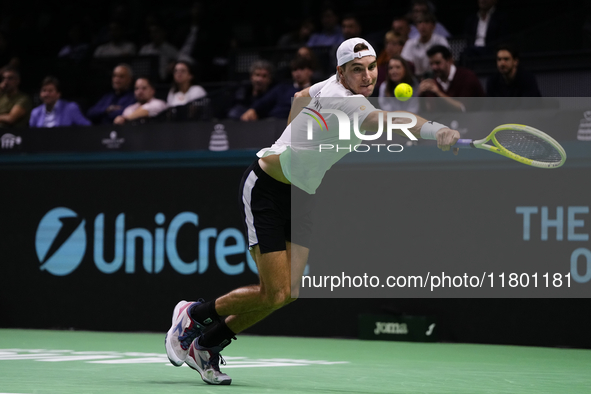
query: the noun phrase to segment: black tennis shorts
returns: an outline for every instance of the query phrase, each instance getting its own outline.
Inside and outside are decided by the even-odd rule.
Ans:
[[[286,250],[286,240],[308,248],[311,237],[312,225],[311,214],[314,203],[314,196],[309,194],[294,186],[277,181],[261,169],[257,159],[245,172],[242,178],[239,194],[243,217],[247,232],[249,247],[259,245],[261,253],[265,253]]]

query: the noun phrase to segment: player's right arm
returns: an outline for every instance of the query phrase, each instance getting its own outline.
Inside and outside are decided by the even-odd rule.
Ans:
[[[294,118],[301,112],[303,108],[310,104],[311,98],[309,94],[309,87],[303,90],[295,93],[290,112],[288,119],[288,123],[289,125]]]
[[[361,129],[371,133],[375,133],[379,130],[379,126],[380,113],[382,113],[383,124],[382,125],[382,130],[387,130],[388,126],[387,124],[388,112],[384,111],[372,111],[365,119],[361,125]],[[442,128],[436,132],[437,142],[437,146],[443,151],[448,151],[457,141],[460,137],[459,131],[446,128]],[[406,128],[417,138],[422,138],[420,133],[421,129],[427,120],[418,115],[413,114],[417,120],[416,124],[412,127]],[[395,124],[402,124],[409,123],[409,118],[403,117],[396,117],[391,120]],[[402,136],[407,137],[401,129],[396,129],[395,127],[394,132]],[[454,153],[457,154],[458,149],[454,148]]]
[[[300,113],[302,109],[308,105],[311,101],[311,97],[316,95],[320,90],[324,86],[329,79],[315,84],[314,85],[295,93],[294,98],[288,119],[288,125]]]

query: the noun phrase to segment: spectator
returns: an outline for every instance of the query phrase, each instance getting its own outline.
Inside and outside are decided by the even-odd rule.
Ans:
[[[135,102],[133,91],[131,88],[133,80],[133,73],[131,67],[126,64],[120,64],[114,68],[112,76],[112,92],[106,94],[92,107],[88,110],[87,115],[95,124],[110,124],[117,116],[121,115],[124,109]]]
[[[310,38],[311,35],[314,31],[314,25],[310,19],[305,19],[301,24],[297,30],[292,32],[287,33],[281,36],[277,44],[278,47],[283,48],[298,47],[305,46]]]
[[[384,48],[377,59],[378,73],[376,84],[376,86],[381,86],[382,82],[386,81],[388,73],[390,59],[395,56],[400,56],[405,43],[401,37],[393,31],[388,31],[384,38]],[[413,70],[412,65],[408,65],[411,67],[411,73]]]
[[[163,101],[154,97],[155,95],[155,90],[152,81],[146,77],[139,77],[135,83],[135,91],[134,91],[137,102],[125,108],[122,114],[116,117],[113,123],[118,124],[123,124],[127,121],[131,121],[143,118],[156,116],[167,108],[167,104]]]
[[[40,97],[43,104],[33,109],[28,126],[35,128],[65,127],[75,125],[82,126],[90,126],[91,122],[83,116],[78,105],[74,102],[69,102],[61,99],[61,91],[59,81],[54,77],[49,76],[44,79],[41,86]]]
[[[436,104],[445,103],[443,107],[432,105],[431,110],[439,109],[443,110],[451,108],[456,110],[466,111],[466,103],[453,98],[462,97],[485,97],[484,91],[477,76],[469,69],[455,66],[451,52],[448,47],[441,45],[437,45],[430,48],[427,52],[434,79],[430,78],[423,80],[419,86],[419,96],[434,97],[440,97],[444,100],[439,100]],[[473,100],[471,102],[465,101],[470,104],[471,109],[476,109],[478,103]]]
[[[206,91],[200,86],[195,84],[195,80],[191,65],[188,62],[180,61],[174,65],[173,74],[173,85],[168,94],[167,101],[168,106],[172,107],[184,105],[190,102],[206,96]]]
[[[71,26],[68,32],[69,43],[60,49],[57,57],[69,60],[75,63],[79,63],[86,58],[89,53],[90,47],[89,43],[83,38],[83,32],[81,24],[76,24]]]
[[[409,35],[411,30],[411,24],[408,18],[402,16],[393,18],[392,26],[392,30],[401,37],[401,38],[405,43],[409,39]]]
[[[183,19],[176,21],[178,27],[173,41],[180,50],[178,60],[183,60],[192,63],[196,78],[201,81],[219,81],[227,78],[228,54],[230,47],[232,29],[219,29],[220,20],[216,16],[207,14],[207,9],[203,2],[195,1],[187,12],[183,12]]]
[[[412,62],[415,68],[415,75],[421,78],[430,71],[429,60],[427,54],[427,50],[434,45],[440,45],[450,47],[446,39],[446,38],[434,33],[434,30],[436,22],[435,16],[431,14],[420,14],[416,19],[417,27],[421,36],[415,38],[411,38],[406,42],[402,51],[401,56],[410,62]]]
[[[162,81],[166,80],[171,73],[172,69],[174,66],[175,62],[179,56],[179,52],[176,48],[166,41],[165,42],[166,33],[162,27],[157,25],[153,25],[149,27],[151,42],[143,46],[140,50],[139,55],[155,55],[159,56],[159,76]]]
[[[464,33],[467,45],[464,55],[469,56],[493,55],[495,45],[508,36],[508,29],[510,25],[505,14],[496,10],[496,6],[497,0],[478,0],[479,9],[478,12],[471,15],[466,19]]]
[[[361,30],[361,25],[357,17],[353,14],[348,14],[343,17],[341,24],[341,28],[342,34],[344,40],[356,37],[360,37],[362,29]]]
[[[320,69],[318,59],[314,52],[310,47],[303,46],[298,49],[296,56],[308,59],[310,63],[310,66],[314,72],[312,76],[312,83],[316,83],[325,79],[332,74],[326,74],[325,70]]]
[[[417,38],[421,35],[418,29],[418,19],[421,14],[425,14],[427,13],[435,15],[435,6],[430,1],[426,0],[413,0],[411,4],[411,8],[410,15],[414,23],[415,24],[410,26],[409,38]],[[447,38],[451,36],[448,30],[440,23],[436,21],[435,24],[434,33],[440,36]]]
[[[235,92],[231,108],[227,113],[227,117],[233,119],[239,119],[254,103],[258,99],[267,93],[272,84],[274,68],[270,62],[264,60],[260,60],[253,63],[250,68],[250,79],[248,83],[241,86]]]
[[[418,113],[419,107],[419,101],[416,97],[417,93],[417,83],[412,73],[409,63],[399,55],[395,55],[390,60],[388,64],[388,78],[379,85],[379,103],[382,110],[387,111],[406,111]],[[405,83],[413,87],[413,97],[406,101],[402,101],[395,98],[394,93],[396,86],[401,83]]]
[[[276,86],[261,98],[254,102],[253,106],[242,115],[240,119],[243,121],[253,121],[268,117],[287,118],[291,109],[291,105],[292,99],[295,93],[311,85],[311,79],[313,72],[309,60],[301,57],[297,57],[291,61],[291,65],[293,82],[287,82]]]
[[[487,79],[487,95],[491,97],[541,97],[537,82],[535,76],[524,69],[519,63],[519,53],[515,48],[509,45],[502,45],[498,47],[497,56],[497,66],[498,72]]]
[[[335,12],[332,8],[328,7],[321,12],[321,24],[322,28],[321,32],[315,33],[312,34],[306,46],[311,47],[322,46],[335,47],[339,45],[344,41],[340,26],[339,25],[339,19]]]
[[[0,128],[5,127],[27,127],[32,105],[30,97],[19,90],[20,80],[20,74],[16,69],[9,67],[5,67],[1,72],[2,80],[0,83]]]
[[[109,26],[109,42],[108,42],[97,47],[94,53],[94,58],[109,57],[115,57],[134,56],[136,53],[136,47],[134,43],[124,40],[123,28],[118,22],[112,22]]]

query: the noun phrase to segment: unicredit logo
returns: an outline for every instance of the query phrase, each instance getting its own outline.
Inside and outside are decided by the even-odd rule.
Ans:
[[[210,253],[214,254],[217,267],[226,275],[236,275],[244,273],[247,264],[252,272],[257,273],[256,265],[250,255],[242,232],[234,228],[227,228],[220,231],[212,227],[200,228],[198,214],[191,212],[181,212],[168,221],[163,213],[157,213],[154,217],[154,228],[127,228],[125,213],[119,213],[111,224],[113,231],[106,231],[105,214],[100,213],[86,225],[86,220],[69,208],[59,207],[48,211],[41,220],[37,229],[35,244],[38,259],[41,265],[40,269],[58,276],[68,275],[78,268],[87,253],[87,247],[93,250],[88,255],[92,257],[95,266],[101,273],[108,274],[123,271],[127,274],[132,274],[141,269],[147,273],[159,274],[167,263],[177,272],[184,275],[205,273],[209,267]],[[186,226],[193,226],[198,229],[197,239],[190,241],[198,244],[198,252],[194,259],[181,258],[178,250],[177,238]],[[114,234],[113,242],[105,242],[106,233]],[[233,264],[227,259],[236,254],[239,258],[231,258]],[[105,244],[112,245],[110,250],[105,250]],[[212,240],[215,245],[210,251]]]
[[[54,275],[61,276],[67,275],[74,271],[82,261],[86,250],[86,243],[85,220],[79,218],[77,214],[68,208],[59,207],[52,210],[47,213],[40,222],[36,234],[36,240],[35,244],[37,256],[41,264],[40,269],[45,270]]]

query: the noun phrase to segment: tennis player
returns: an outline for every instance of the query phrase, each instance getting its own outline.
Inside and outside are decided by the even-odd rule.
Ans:
[[[200,373],[203,380],[210,384],[231,384],[231,378],[220,371],[221,351],[236,335],[297,298],[301,278],[308,259],[311,224],[310,219],[314,194],[326,171],[349,151],[343,150],[326,155],[317,154],[318,148],[306,139],[308,117],[298,111],[295,106],[320,109],[330,106],[343,112],[352,119],[356,111],[361,131],[376,132],[382,127],[386,131],[385,113],[376,109],[367,99],[373,92],[377,77],[376,53],[368,42],[360,38],[353,38],[343,42],[337,49],[337,75],[297,93],[289,123],[282,135],[272,146],[257,153],[258,158],[245,172],[240,189],[243,212],[248,234],[250,252],[258,268],[260,283],[234,290],[218,298],[206,302],[201,299],[194,302],[180,301],[174,309],[171,327],[166,336],[165,345],[169,361],[179,367],[185,362]],[[436,140],[439,148],[446,152],[460,138],[459,132],[415,115],[417,123],[408,129],[414,136]],[[328,130],[338,130],[338,117],[330,113],[326,118]],[[337,144],[339,135],[334,132],[323,136],[323,142]],[[394,118],[394,123],[409,123],[409,118]],[[403,136],[403,130],[397,130]]]

